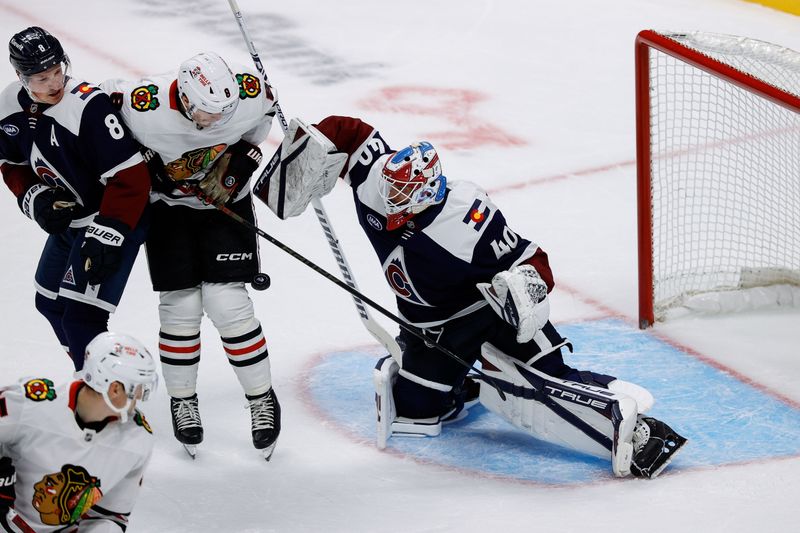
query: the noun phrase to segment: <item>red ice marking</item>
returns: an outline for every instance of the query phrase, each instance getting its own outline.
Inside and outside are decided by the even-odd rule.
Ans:
[[[494,145],[508,147],[525,145],[527,142],[506,132],[487,121],[475,117],[473,113],[475,105],[488,98],[479,92],[462,89],[449,89],[426,87],[388,87],[378,91],[376,95],[363,99],[358,103],[365,109],[382,112],[441,117],[457,129],[422,133],[422,136],[435,141],[436,144],[449,149],[466,149]]]

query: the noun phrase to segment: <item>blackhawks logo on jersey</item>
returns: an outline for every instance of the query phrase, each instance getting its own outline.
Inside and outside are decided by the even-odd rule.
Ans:
[[[78,465],[64,464],[59,472],[47,474],[38,482],[34,484],[34,494],[32,500],[32,505],[39,514],[42,523],[53,526],[73,524],[89,511],[92,506],[99,502],[103,495],[100,489],[100,481],[97,477],[90,475],[84,467]]]
[[[148,433],[152,434],[153,432],[151,427],[143,414],[137,410],[134,415],[133,418],[134,423],[139,426],[146,430]]]
[[[223,151],[227,148],[227,144],[221,144],[208,147],[204,147],[191,150],[185,153],[179,158],[166,164],[165,167],[165,173],[174,181],[182,181],[190,178],[194,175],[210,166]]]
[[[239,95],[241,99],[254,98],[261,93],[261,81],[259,78],[248,73],[238,74],[237,73],[236,78],[240,88],[240,93]]]
[[[53,382],[51,380],[43,378],[38,378],[27,381],[24,385],[25,393],[26,397],[34,401],[38,402],[46,400],[53,401],[56,397],[56,393]]]
[[[160,102],[156,96],[158,93],[158,87],[153,84],[137,87],[131,91],[131,107],[137,111],[142,112],[158,109]]]

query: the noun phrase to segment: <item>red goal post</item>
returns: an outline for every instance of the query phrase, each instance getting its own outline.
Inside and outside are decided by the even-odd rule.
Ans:
[[[681,33],[644,30],[636,38],[637,175],[639,302],[639,323],[644,329],[665,316],[667,311],[697,295],[767,286],[800,285],[800,53],[768,43],[741,37],[695,32]]]

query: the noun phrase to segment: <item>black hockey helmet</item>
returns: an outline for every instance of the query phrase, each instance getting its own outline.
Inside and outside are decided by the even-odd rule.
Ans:
[[[61,63],[69,64],[69,60],[58,39],[40,27],[32,26],[14,35],[9,42],[10,62],[17,72],[25,77],[42,72]]]

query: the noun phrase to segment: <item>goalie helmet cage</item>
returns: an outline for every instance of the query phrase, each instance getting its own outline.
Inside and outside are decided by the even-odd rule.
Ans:
[[[637,171],[639,300],[639,327],[646,328],[694,295],[780,284],[800,285],[800,53],[768,43],[741,37],[696,32],[675,33],[644,30],[636,38]]]

